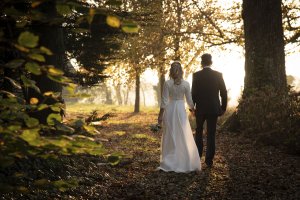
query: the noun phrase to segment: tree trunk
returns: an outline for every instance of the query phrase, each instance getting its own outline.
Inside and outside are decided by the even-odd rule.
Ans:
[[[156,91],[157,99],[157,104],[158,102],[157,106],[160,107],[162,94],[163,90],[163,88],[165,81],[165,74],[164,69],[163,71],[161,67],[159,74],[159,80],[158,85],[154,87],[155,91]]]
[[[245,41],[245,74],[243,95],[238,107],[238,112],[229,120],[235,123],[230,123],[229,128],[235,127],[239,127],[245,132],[253,133],[269,131],[275,129],[282,130],[282,126],[287,126],[288,122],[285,120],[289,117],[288,109],[280,110],[277,108],[287,108],[288,98],[286,98],[288,94],[285,69],[285,62],[281,4],[281,0],[243,0],[243,13]]]
[[[41,24],[39,22],[35,22],[32,27],[32,31],[39,36],[39,45],[44,46],[51,50],[53,54],[49,56],[45,56],[46,61],[42,64],[48,65],[52,65],[59,69],[63,70],[64,60],[64,51],[63,32],[59,25]],[[48,78],[46,74],[41,75],[37,76],[32,75],[31,78],[36,81],[36,85],[40,88],[41,93],[37,93],[34,89],[29,88],[27,94],[25,94],[27,101],[29,101],[31,97],[35,97],[39,99],[39,101],[50,105],[54,104],[58,102],[63,102],[62,98],[57,99],[49,97],[45,98],[42,93],[46,92],[51,91],[55,93],[62,93],[62,84],[55,82]],[[55,5],[55,1],[53,2],[49,2],[43,3],[40,7],[40,12],[46,14],[48,18],[53,18],[57,15]],[[39,119],[40,123],[46,124],[48,115],[54,112],[50,109],[45,109],[38,112],[31,114],[35,118]]]
[[[161,101],[161,97],[163,92],[163,87],[165,83],[165,75],[166,74],[162,73],[161,72],[159,80],[160,88],[160,99]]]
[[[105,90],[106,98],[106,102],[105,103],[109,105],[111,105],[113,103],[112,100],[112,95],[111,90],[106,84],[105,86]]]
[[[182,5],[181,0],[176,0],[176,15],[177,27],[177,31],[175,32],[180,33],[182,25],[181,12],[182,14],[182,7],[181,7]],[[176,60],[180,61],[180,34],[175,34],[174,44],[175,46],[175,55],[174,60]]]
[[[259,89],[269,85],[279,91],[286,92],[287,83],[286,82],[285,64],[284,43],[282,21],[281,0],[243,0],[243,14],[245,38],[245,68],[244,93],[254,88]]]
[[[118,104],[121,105],[122,105],[123,100],[122,102],[121,86],[120,83],[119,85],[118,83],[115,87],[117,100],[118,100]]]
[[[141,85],[141,90],[143,97],[143,105],[146,106],[146,102],[145,91],[143,87]]]
[[[130,90],[130,89],[127,85],[127,89],[126,89],[122,91],[123,93],[124,105],[128,105],[128,98]]]
[[[140,75],[137,69],[136,72],[136,81],[135,94],[136,92],[135,99],[134,112],[136,113],[140,112]]]

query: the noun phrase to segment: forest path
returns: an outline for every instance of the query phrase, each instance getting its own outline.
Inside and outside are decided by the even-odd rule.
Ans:
[[[122,154],[123,158],[119,164],[115,165],[108,164],[105,156],[95,156],[83,154],[60,156],[56,159],[43,160],[39,158],[24,160],[0,175],[0,180],[9,176],[19,176],[25,173],[29,175],[20,178],[11,185],[23,185],[27,188],[18,187],[20,192],[14,193],[0,194],[0,199],[97,199],[101,200],[112,199],[190,199],[221,200],[228,199],[243,200],[254,199],[263,200],[267,199],[274,200],[300,199],[300,161],[299,157],[286,154],[273,147],[254,144],[252,140],[240,134],[217,132],[216,137],[216,155],[214,161],[214,166],[210,169],[203,164],[203,170],[199,173],[180,173],[155,171],[159,164],[161,132],[151,132],[150,125],[156,123],[157,111],[151,111],[134,114],[125,111],[119,112],[110,108],[112,116],[106,121],[96,127],[100,134],[94,136],[96,140],[102,141],[106,151],[105,155],[116,153]],[[69,186],[62,182],[57,182],[63,187],[68,187],[65,191],[42,185],[49,180],[53,181],[62,180],[75,180],[77,186]],[[78,110],[68,114],[67,120],[80,117],[87,118],[87,114]],[[100,117],[108,111],[99,112]]]
[[[104,123],[102,127],[98,129],[100,133],[97,137],[103,141],[105,147],[111,152],[122,152],[130,156],[116,166],[103,165],[94,159],[86,169],[81,176],[86,176],[84,180],[89,180],[89,176],[95,181],[81,181],[81,189],[75,193],[83,198],[118,199],[285,199],[299,199],[300,195],[300,190],[299,177],[300,173],[299,162],[299,157],[289,155],[279,151],[273,147],[267,146],[259,146],[255,144],[250,140],[237,134],[218,132],[216,138],[216,154],[213,168],[209,169],[203,164],[203,171],[199,173],[181,173],[154,171],[159,164],[161,132],[155,133],[151,132],[149,126],[156,122],[156,113],[147,112],[138,114],[126,113],[121,113],[117,114]]]

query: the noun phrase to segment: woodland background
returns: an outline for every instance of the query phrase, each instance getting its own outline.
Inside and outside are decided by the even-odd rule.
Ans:
[[[286,74],[286,56],[299,53],[300,37],[300,3],[295,0],[247,0],[230,2],[214,0],[199,1],[193,0],[105,0],[101,1],[67,0],[3,0],[0,4],[1,15],[0,22],[0,133],[0,192],[2,199],[29,198],[71,198],[75,199],[100,198],[104,199],[137,198],[178,198],[247,199],[255,198],[272,199],[299,199],[299,184],[300,110],[299,77]],[[199,68],[199,56],[208,50],[222,57],[222,52],[242,52],[245,72],[244,82],[237,106],[232,108],[219,121],[219,126],[217,166],[210,171],[204,171],[202,175],[162,174],[153,170],[159,161],[159,140],[161,133],[155,126],[158,109],[145,107],[147,99],[151,98],[159,105],[162,86],[167,78],[171,61],[180,59],[185,71],[185,78]],[[144,78],[150,75],[157,80],[154,84],[147,84]],[[192,116],[189,120],[194,127]]]

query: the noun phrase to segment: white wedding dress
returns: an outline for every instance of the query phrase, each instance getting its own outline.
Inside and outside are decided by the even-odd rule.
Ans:
[[[163,90],[161,108],[165,108],[163,119],[163,134],[161,144],[161,149],[160,166],[157,168],[165,171],[184,172],[197,171],[201,170],[201,163],[196,144],[195,143],[190,125],[185,108],[185,104],[184,97],[185,96],[189,107],[192,108],[194,107],[191,95],[190,87],[189,82],[182,80],[180,85],[175,85],[172,79],[165,82]]]

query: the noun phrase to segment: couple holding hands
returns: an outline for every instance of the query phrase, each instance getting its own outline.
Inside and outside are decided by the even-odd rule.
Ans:
[[[180,63],[176,61],[171,64],[170,73],[170,80],[166,81],[163,88],[162,99],[158,118],[158,122],[163,128],[161,147],[160,166],[157,168],[164,171],[182,172],[201,171],[201,164],[200,160],[203,152],[203,127],[205,120],[207,124],[207,145],[205,158],[205,162],[208,167],[212,167],[215,153],[215,138],[217,118],[225,113],[227,104],[227,90],[221,73],[211,69],[212,61],[212,56],[209,54],[202,54],[201,61],[202,70],[198,71],[193,74],[192,89],[187,81],[183,80],[183,71]],[[190,110],[196,118],[196,134],[194,139],[190,124],[186,113],[185,106],[184,95]]]

